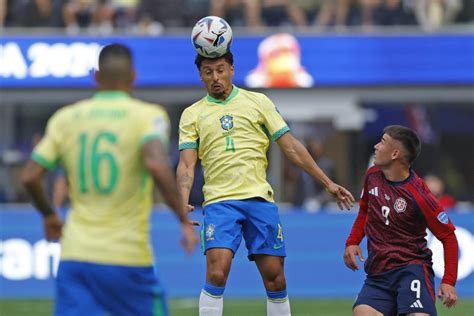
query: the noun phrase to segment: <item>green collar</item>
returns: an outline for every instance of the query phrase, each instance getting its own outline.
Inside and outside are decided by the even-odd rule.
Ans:
[[[207,100],[210,102],[216,103],[218,104],[225,105],[233,99],[238,93],[239,89],[237,86],[233,85],[233,87],[232,91],[228,97],[223,101],[215,98],[209,95],[207,95]]]
[[[97,92],[93,97],[97,99],[108,100],[123,99],[130,98],[130,95],[127,93],[123,91],[113,90],[109,90],[107,91],[101,91]]]

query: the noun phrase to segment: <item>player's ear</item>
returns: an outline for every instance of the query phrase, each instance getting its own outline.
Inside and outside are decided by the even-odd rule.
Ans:
[[[131,72],[131,83],[135,82],[135,81],[137,77],[136,71],[133,69]]]
[[[397,149],[394,149],[392,152],[391,158],[393,159],[391,160],[395,160],[401,158],[402,153],[401,150]]]

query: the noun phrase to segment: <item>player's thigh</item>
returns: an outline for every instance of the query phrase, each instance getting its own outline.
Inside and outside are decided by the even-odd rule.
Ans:
[[[82,276],[84,272],[83,266],[75,262],[65,261],[60,262],[56,280],[54,311],[54,315],[59,316],[82,316],[86,315],[95,316],[104,316],[104,311],[93,295],[88,284],[85,281]]]
[[[398,294],[397,297],[398,313],[402,314],[423,313],[428,314],[432,316],[437,315],[435,305],[434,278],[433,270],[427,265],[417,264],[415,265],[406,265],[400,273],[400,279],[397,290]]]
[[[367,311],[368,315],[373,315],[369,312],[373,310],[385,316],[396,315],[397,310],[396,301],[397,300],[396,293],[393,289],[395,275],[393,273],[389,272],[381,275],[367,277],[362,288],[357,297],[353,307],[354,315],[364,315],[363,312]]]
[[[225,284],[230,271],[232,261],[234,253],[230,249],[224,248],[211,248],[206,253],[206,281],[213,283],[211,284],[221,285]],[[215,284],[219,282],[221,284]]]
[[[216,248],[225,248],[230,249],[234,254],[237,250],[242,240],[242,222],[244,219],[243,215],[238,211],[234,204],[234,201],[222,201],[206,205],[203,210],[204,215],[203,220],[203,224],[201,230],[201,237],[202,249],[205,254],[209,249]]]
[[[245,201],[243,208],[245,212],[246,219],[243,225],[243,233],[248,251],[249,259],[253,260],[255,255],[267,255],[279,257],[285,257],[286,255],[283,227],[278,212],[278,208],[275,203],[268,202],[262,199],[250,199]]]

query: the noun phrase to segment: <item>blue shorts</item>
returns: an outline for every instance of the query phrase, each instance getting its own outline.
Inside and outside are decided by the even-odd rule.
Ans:
[[[125,315],[143,315],[158,316],[167,315],[167,308],[163,292],[160,287],[153,267],[134,267],[98,264],[73,261],[60,261],[56,282],[56,294],[54,316],[101,316],[108,314],[116,316]]]
[[[208,249],[215,248],[229,248],[234,254],[239,247],[243,236],[248,250],[248,256],[249,260],[254,260],[253,256],[257,254],[262,254],[282,257],[286,256],[283,234],[283,229],[280,221],[276,204],[272,203],[260,198],[254,198],[252,199],[223,201],[210,204],[205,206],[203,210],[204,215],[201,233],[201,239],[204,255]]]
[[[434,284],[434,273],[430,266],[422,264],[410,264],[399,268],[395,269],[372,276],[368,276],[355,302],[354,307],[363,304],[368,305],[387,316],[410,313],[426,313],[432,316],[436,316]]]

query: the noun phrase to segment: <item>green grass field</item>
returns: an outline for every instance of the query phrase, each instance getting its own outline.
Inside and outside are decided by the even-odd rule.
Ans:
[[[292,309],[292,315],[297,316],[311,316],[315,315],[328,316],[338,316],[351,315],[352,300],[322,300],[318,299],[312,300],[298,300],[296,299],[291,301]],[[0,316],[44,316],[51,315],[52,306],[52,302],[48,300],[0,300]],[[264,299],[256,300],[244,300],[226,299],[224,305],[224,316],[251,316],[266,315],[266,304]],[[170,310],[171,316],[197,316],[198,304],[197,300],[190,299],[170,300]],[[438,304],[438,315],[443,316],[474,316],[474,300],[460,300],[455,309],[449,310]]]

